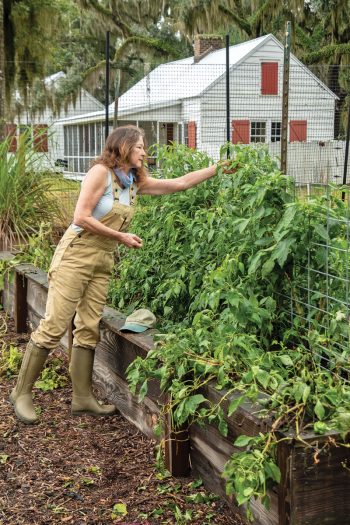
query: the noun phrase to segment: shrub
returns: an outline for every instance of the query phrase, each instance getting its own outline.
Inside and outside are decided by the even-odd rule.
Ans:
[[[20,136],[17,150],[14,154],[9,152],[10,139],[0,143],[0,234],[3,244],[3,248],[11,249],[14,245],[26,243],[29,237],[38,232],[42,222],[51,222],[60,215],[59,206],[57,202],[53,197],[50,190],[50,180],[47,173],[38,169],[38,154],[34,151],[31,138],[25,133]]]

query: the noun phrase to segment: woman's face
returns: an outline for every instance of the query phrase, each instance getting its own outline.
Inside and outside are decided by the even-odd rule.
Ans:
[[[134,168],[141,168],[143,164],[143,163],[146,153],[144,149],[144,142],[142,137],[141,136],[131,150],[129,158],[129,162],[131,167]]]

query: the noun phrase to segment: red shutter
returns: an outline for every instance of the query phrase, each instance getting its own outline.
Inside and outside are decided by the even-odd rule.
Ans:
[[[233,120],[232,123],[232,143],[235,144],[241,143],[244,144],[249,144],[250,142],[250,121],[248,120]]]
[[[290,123],[290,142],[306,142],[307,138],[307,121],[305,120],[291,120]]]
[[[196,123],[195,121],[191,121],[189,122],[188,123],[188,147],[194,149],[196,148]]]
[[[278,62],[261,62],[261,95],[278,95]]]
[[[44,124],[40,124],[36,125],[33,125],[33,140],[34,150],[37,152],[48,152],[48,126]]]
[[[8,123],[6,124],[5,125],[5,136],[10,139],[9,148],[8,152],[16,152],[17,148],[17,138],[16,134],[17,126],[16,124]]]

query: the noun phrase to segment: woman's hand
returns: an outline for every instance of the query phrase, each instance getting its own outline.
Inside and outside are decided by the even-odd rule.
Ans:
[[[138,249],[142,247],[142,239],[137,236],[137,235],[131,233],[127,233],[119,232],[118,233],[117,241],[122,244],[123,244],[129,248],[131,248]]]
[[[222,161],[219,161],[217,165],[222,168],[224,174],[234,174],[241,166],[238,164],[237,163],[234,167],[233,165],[235,161],[230,159]]]

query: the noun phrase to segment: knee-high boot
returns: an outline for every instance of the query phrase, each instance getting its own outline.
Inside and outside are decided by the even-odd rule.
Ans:
[[[35,382],[38,378],[43,368],[50,351],[49,349],[38,347],[31,339],[27,346],[26,351],[24,356],[16,385],[10,395],[10,400],[14,407],[17,417],[23,422],[27,424],[33,424],[37,422],[38,418],[35,412],[32,397],[32,389]]]
[[[73,390],[72,405],[72,414],[74,415],[89,414],[95,416],[106,416],[114,414],[117,408],[113,405],[100,405],[92,393],[92,380],[93,364],[95,351],[91,348],[73,346],[71,354],[70,372]]]

